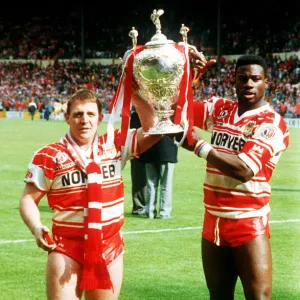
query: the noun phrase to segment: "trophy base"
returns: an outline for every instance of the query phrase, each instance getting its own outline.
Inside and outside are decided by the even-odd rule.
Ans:
[[[157,122],[159,123],[155,126],[151,128],[146,132],[143,134],[148,135],[155,135],[174,134],[179,133],[184,131],[183,127],[182,126],[177,124],[173,124],[170,120],[164,120],[159,122]]]

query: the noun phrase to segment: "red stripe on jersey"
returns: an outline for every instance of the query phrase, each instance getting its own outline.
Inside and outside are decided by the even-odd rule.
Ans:
[[[195,114],[194,125],[206,130],[210,128],[213,130],[211,143],[215,150],[219,152],[235,155],[243,153],[240,157],[254,171],[255,169],[256,174],[251,181],[244,183],[237,181],[217,170],[208,163],[207,164],[206,175],[204,187],[204,202],[221,210],[227,211],[225,208],[231,207],[233,211],[237,211],[241,208],[258,209],[266,205],[270,200],[270,188],[268,183],[278,160],[274,157],[278,153],[285,151],[289,143],[289,134],[288,129],[283,119],[267,104],[257,109],[245,112],[243,115],[238,116],[238,102],[229,100],[213,98],[210,100],[194,104]]]
[[[76,212],[78,212],[78,216],[83,219],[83,208],[86,197],[86,186],[87,182],[86,175],[76,166],[74,166],[74,162],[68,154],[64,145],[59,143],[55,143],[47,146],[35,153],[32,162],[32,168],[36,167],[39,171],[35,173],[38,178],[26,178],[26,182],[35,182],[36,179],[41,184],[46,186],[40,186],[45,190],[49,190],[47,195],[49,207],[55,210],[56,218],[61,221],[53,220],[53,233],[59,235],[70,238],[74,237],[83,238],[84,234],[83,229],[83,223],[77,222],[72,222],[68,219],[68,211],[76,218]],[[119,206],[124,204],[124,190],[123,181],[121,175],[121,148],[118,144],[119,137],[119,133],[116,129],[115,134],[116,157],[112,159],[106,155],[102,148],[102,144],[106,142],[107,134],[99,137],[99,153],[101,162],[101,166],[107,166],[107,176],[103,179],[102,190],[103,201],[107,206],[112,207],[113,203],[118,206],[119,216],[115,216],[109,220],[104,222],[106,223],[104,231],[107,236],[113,236],[119,231],[123,223],[124,214],[123,208]],[[130,132],[127,137],[132,140],[133,144],[136,144],[136,132],[133,137]],[[130,144],[126,152],[131,155],[132,148]],[[71,228],[72,224],[75,226],[80,226],[80,228]],[[66,219],[64,220],[64,214]]]

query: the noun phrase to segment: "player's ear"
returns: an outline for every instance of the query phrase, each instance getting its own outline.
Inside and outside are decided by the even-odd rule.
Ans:
[[[64,114],[65,119],[67,123],[68,125],[69,123],[69,117],[70,117],[68,113],[66,111]]]
[[[265,89],[269,88],[268,87],[269,79],[267,78],[266,77],[264,81],[265,85]]]
[[[99,125],[102,121],[104,116],[102,112],[100,115],[99,113],[98,124]]]

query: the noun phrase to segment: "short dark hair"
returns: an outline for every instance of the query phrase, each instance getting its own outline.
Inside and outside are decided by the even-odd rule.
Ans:
[[[239,67],[246,65],[254,64],[259,65],[263,68],[265,76],[267,75],[267,65],[265,61],[261,56],[255,55],[243,55],[238,58],[235,69],[235,75]]]
[[[81,89],[76,92],[76,93],[72,95],[67,104],[67,113],[70,114],[71,108],[72,103],[76,101],[81,101],[87,103],[91,102],[97,104],[97,106],[99,114],[101,114],[102,110],[102,104],[100,100],[98,98],[93,91],[86,89]]]

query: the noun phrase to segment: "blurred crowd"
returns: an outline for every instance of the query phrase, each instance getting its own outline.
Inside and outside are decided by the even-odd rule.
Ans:
[[[69,59],[82,57],[83,52],[85,58],[118,58],[131,46],[131,39],[127,36],[132,27],[142,22],[139,18],[146,19],[138,14],[134,15],[134,23],[128,24],[133,21],[129,13],[128,18],[117,22],[113,19],[104,23],[99,15],[85,17],[84,30],[82,29],[81,14],[77,12],[64,15],[63,17],[58,15],[40,15],[33,17],[29,16],[15,19],[4,16],[0,18],[0,59],[49,59],[58,58]],[[252,53],[263,55],[271,53],[300,51],[300,18],[291,18],[281,15],[272,25],[268,22],[250,22],[245,17],[238,20],[230,18],[222,22],[220,28],[221,32],[220,36],[221,54],[226,55]],[[216,26],[210,26],[199,21],[195,22],[187,20],[185,24],[189,27],[188,42],[207,55],[216,55],[216,38],[218,34]],[[173,11],[163,16],[163,33],[170,39],[177,41],[182,39],[179,33],[180,23],[174,16]],[[144,44],[156,33],[149,19],[145,26],[137,26],[138,33],[138,44]]]
[[[294,55],[283,61],[278,55],[267,55],[264,57],[268,66],[268,80],[269,82],[265,97],[266,101],[278,112],[284,117],[300,117],[300,61],[298,56]],[[211,68],[203,75],[201,79],[194,84],[194,98],[199,101],[211,98],[213,96],[215,96],[237,100],[234,83],[235,73],[234,75],[235,65],[235,61],[231,62],[227,62],[222,56],[220,59],[220,70],[218,73],[215,68]]]
[[[57,102],[63,104],[67,102],[69,96],[82,87],[92,89],[96,92],[103,103],[104,110],[107,111],[111,100],[119,82],[120,72],[120,67],[117,65],[104,66],[100,64],[84,65],[74,62],[68,62],[66,63],[56,63],[45,67],[32,63],[10,63],[0,64],[0,109],[8,111],[13,110],[21,111],[27,109],[29,104],[32,100],[36,102],[39,111],[41,112],[49,106],[52,107]]]
[[[131,27],[122,26],[124,19],[119,22],[103,23],[97,13],[94,18],[89,17],[83,31],[80,14],[76,13],[63,16],[56,15],[48,16],[42,14],[36,17],[18,18],[13,20],[4,16],[0,18],[0,110],[27,110],[29,102],[34,101],[40,112],[47,110],[54,111],[53,106],[60,107],[62,112],[69,96],[81,87],[86,87],[95,91],[103,103],[104,111],[108,111],[109,105],[118,86],[120,75],[120,65],[86,64],[67,60],[74,58],[82,58],[84,48],[84,58],[115,58],[122,57],[126,50],[132,47],[131,40],[128,34]],[[225,59],[226,55],[250,53],[258,54],[266,58],[268,66],[269,86],[266,96],[267,101],[281,114],[290,117],[300,116],[300,108],[297,114],[297,105],[300,101],[300,64],[297,55],[286,55],[287,59],[283,60],[278,56],[269,53],[300,51],[300,23],[299,19],[280,18],[284,26],[272,27],[266,21],[263,26],[256,22],[248,23],[246,19],[240,19],[238,24],[227,21],[222,23],[221,52],[224,56],[220,57],[219,64],[206,72],[201,79],[193,82],[194,95],[196,100],[201,100],[216,96],[235,99],[234,76],[235,61],[229,61]],[[201,27],[194,22],[186,23],[189,27],[188,43],[195,46],[207,56],[216,57],[216,27],[207,28]],[[139,28],[138,43],[143,45],[154,33],[154,26],[147,26],[143,29]],[[164,25],[163,32],[171,39],[177,42],[180,38],[179,27],[175,30]],[[178,20],[168,17],[171,13],[166,16],[165,24],[177,24]],[[38,64],[44,59],[50,59],[56,63],[45,66]],[[34,63],[15,63],[19,59],[33,59]],[[11,60],[10,62],[1,62],[1,58]],[[81,33],[85,31],[83,39]]]
[[[58,61],[52,65],[51,64],[46,67],[32,63],[6,63],[0,64],[0,109],[8,111],[13,110],[19,111],[28,109],[28,105],[32,100],[36,102],[39,111],[42,112],[47,108],[59,103],[62,110],[70,95],[80,88],[83,87],[94,90],[103,103],[104,111],[108,111],[110,103],[117,88],[119,82],[121,70],[119,65],[83,64],[76,62],[65,62],[59,63]],[[296,55],[290,56],[287,60],[283,60],[278,56],[269,55],[265,57],[268,67],[269,86],[266,95],[266,100],[282,115],[286,117],[295,117],[300,114],[300,60]],[[213,96],[219,96],[225,98],[237,99],[234,84],[234,75],[235,61],[226,61],[225,57],[220,57],[219,69],[215,66],[202,75],[201,80],[194,80],[193,85],[194,97],[196,101],[201,101],[209,98]],[[297,113],[297,104],[299,108]]]

